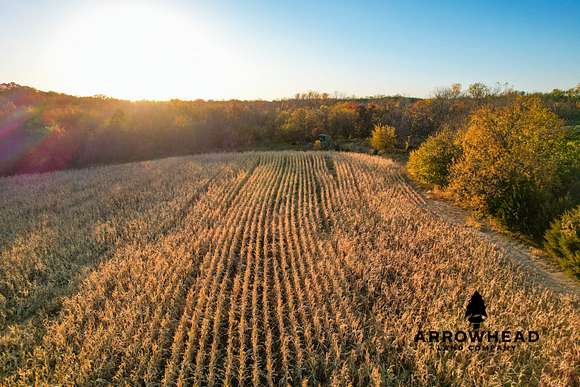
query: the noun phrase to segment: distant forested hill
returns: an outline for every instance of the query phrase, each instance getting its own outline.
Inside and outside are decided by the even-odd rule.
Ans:
[[[381,123],[396,127],[397,146],[407,149],[415,147],[430,134],[445,126],[456,129],[461,128],[472,109],[485,104],[504,104],[520,93],[506,88],[493,89],[481,84],[473,84],[463,93],[458,85],[437,91],[432,99],[421,99],[405,97],[336,98],[323,93],[312,92],[297,94],[294,98],[274,101],[180,101],[142,101],[134,102],[109,98],[104,96],[78,97],[52,92],[44,92],[32,88],[10,83],[0,85],[0,175],[35,172],[211,151],[244,149],[276,143],[309,144],[322,132],[339,139],[369,137],[374,124]],[[580,86],[566,91],[555,90],[551,93],[542,95],[543,101],[570,125],[580,124]]]

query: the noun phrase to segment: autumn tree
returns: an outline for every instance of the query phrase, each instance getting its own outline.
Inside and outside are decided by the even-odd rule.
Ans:
[[[316,92],[300,93],[297,98],[272,101],[146,101],[130,102],[103,96],[79,97],[43,91],[10,83],[0,85],[0,175],[23,172],[19,165],[26,153],[42,148],[47,160],[60,159],[66,154],[66,162],[44,163],[52,168],[66,168],[227,149],[232,150],[275,142],[302,143],[312,142],[319,134],[325,133],[336,139],[368,138],[375,124],[397,127],[397,141],[408,150],[416,148],[428,137],[445,127],[457,130],[466,126],[469,114],[482,105],[487,104],[497,107],[509,106],[517,94],[507,85],[498,84],[495,88],[476,83],[462,93],[459,85],[452,86],[430,98],[424,99],[378,96],[367,98],[356,98],[337,93],[332,96]],[[566,120],[566,125],[580,125],[580,87],[537,94],[547,108]],[[52,146],[36,146],[42,141]],[[28,158],[37,162],[44,158]]]
[[[457,133],[445,127],[444,129],[428,138],[418,149],[411,152],[407,166],[410,174],[418,181],[425,184],[434,185],[445,187],[448,183],[448,179],[450,167],[460,156],[462,151],[461,146],[457,138]]]
[[[338,137],[346,138],[351,137],[357,118],[356,112],[347,105],[343,104],[333,105],[329,112],[328,121],[329,128],[332,134]]]
[[[451,189],[459,199],[470,204],[479,211],[492,214],[508,227],[530,234],[537,235],[546,229],[547,223],[562,209],[550,207],[558,201],[554,193],[559,184],[558,172],[562,159],[556,151],[560,148],[564,134],[561,121],[557,116],[544,106],[538,98],[526,98],[520,97],[510,106],[496,108],[492,107],[482,107],[471,115],[468,127],[462,141],[463,155],[451,168]]]
[[[371,146],[376,150],[383,151],[392,149],[395,143],[396,137],[396,131],[394,127],[380,124],[374,126],[371,139],[370,140]]]
[[[469,86],[467,92],[472,98],[479,100],[483,99],[491,95],[491,91],[487,85],[480,83],[474,83],[470,85]]]
[[[306,119],[307,117],[307,110],[304,108],[299,108],[290,113],[286,122],[281,127],[282,138],[286,141],[293,143],[304,142],[308,137],[308,128]]]

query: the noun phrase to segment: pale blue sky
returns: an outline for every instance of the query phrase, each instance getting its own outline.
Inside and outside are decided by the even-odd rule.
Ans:
[[[458,82],[464,85],[478,81],[487,83],[508,82],[517,89],[535,91],[574,87],[580,80],[580,1],[287,1],[77,1],[64,0],[22,1],[0,1],[0,82],[15,82],[43,89],[82,95],[104,94],[129,99],[208,98],[271,99],[292,96],[295,92],[314,90],[361,96],[398,93],[411,96],[428,96],[435,88]]]

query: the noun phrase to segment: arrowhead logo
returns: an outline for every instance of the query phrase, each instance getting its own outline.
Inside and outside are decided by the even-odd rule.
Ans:
[[[466,310],[465,317],[471,324],[474,330],[478,330],[487,317],[485,302],[479,292],[475,291],[468,304]]]
[[[414,338],[414,342],[435,343],[438,351],[460,351],[465,349],[472,352],[487,351],[513,351],[519,343],[532,343],[536,342],[540,339],[540,335],[538,331],[534,330],[522,331],[524,330],[496,330],[492,331],[480,329],[482,325],[488,317],[484,300],[481,294],[476,290],[468,302],[466,309],[465,317],[471,325],[471,329],[467,331],[463,330],[451,331],[453,330],[425,330],[419,329]]]

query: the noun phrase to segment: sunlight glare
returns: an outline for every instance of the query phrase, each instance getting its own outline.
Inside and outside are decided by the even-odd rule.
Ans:
[[[178,12],[159,5],[129,3],[121,5],[111,5],[82,9],[73,15],[57,30],[44,59],[71,91],[81,95],[90,95],[100,93],[127,99],[164,99],[175,98],[194,93],[202,96],[227,94],[228,83],[234,79],[235,61],[230,50],[221,43],[219,35],[200,22],[184,18]]]

